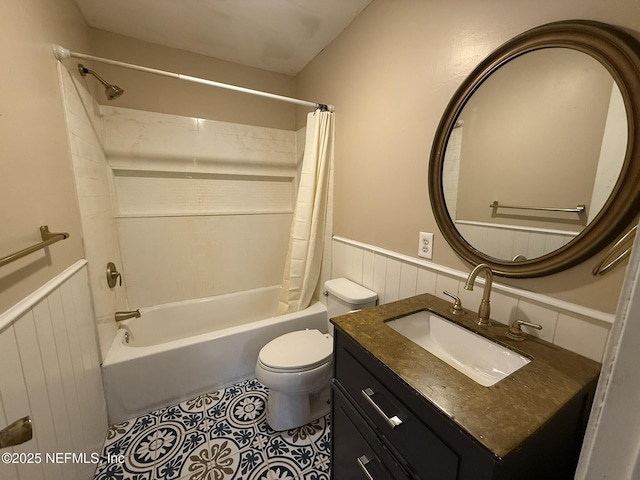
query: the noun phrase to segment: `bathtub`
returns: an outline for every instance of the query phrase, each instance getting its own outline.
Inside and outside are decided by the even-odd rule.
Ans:
[[[319,301],[300,312],[275,317],[280,287],[275,286],[193,300],[171,303],[140,309],[141,317],[122,322],[102,365],[103,377],[109,424],[118,423],[162,407],[180,402],[254,376],[254,369],[260,349],[271,340],[287,332],[308,328],[327,332],[326,307]]]

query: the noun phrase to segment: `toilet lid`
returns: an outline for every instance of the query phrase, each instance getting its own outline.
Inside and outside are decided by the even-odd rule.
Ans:
[[[265,366],[282,370],[291,370],[310,369],[325,363],[331,358],[333,346],[333,340],[331,336],[314,329],[288,333],[273,340],[263,347],[259,354],[259,359]]]

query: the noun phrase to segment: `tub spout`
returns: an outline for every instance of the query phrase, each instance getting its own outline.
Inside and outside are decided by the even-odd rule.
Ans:
[[[137,310],[129,311],[119,311],[115,312],[115,321],[118,322],[131,318],[137,318],[141,317],[141,314],[138,308]]]

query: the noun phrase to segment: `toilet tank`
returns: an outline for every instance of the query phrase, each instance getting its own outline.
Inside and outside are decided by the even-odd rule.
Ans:
[[[375,306],[377,302],[377,293],[370,290],[344,278],[327,280],[324,285],[327,296],[327,314],[329,327],[329,332],[333,335],[333,326],[329,321],[333,317],[348,313],[349,311],[369,308]]]

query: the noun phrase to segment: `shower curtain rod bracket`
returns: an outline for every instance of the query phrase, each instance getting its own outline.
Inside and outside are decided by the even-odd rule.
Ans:
[[[59,45],[55,44],[52,45],[53,49],[54,55],[57,60],[62,60],[66,59],[71,58],[71,54],[69,50]]]
[[[329,104],[324,104],[318,103],[315,107],[321,111],[333,112],[335,111],[335,107],[333,105]]]

